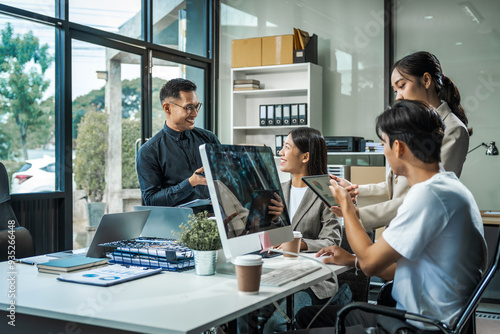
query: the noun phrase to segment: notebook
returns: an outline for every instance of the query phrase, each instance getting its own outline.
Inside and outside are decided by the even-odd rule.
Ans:
[[[106,265],[109,260],[105,259],[85,257],[79,256],[81,257],[74,257],[62,258],[37,265],[39,272],[52,273],[59,273],[70,272],[78,270]]]
[[[180,232],[179,224],[188,222],[189,216],[193,214],[193,210],[189,208],[169,207],[155,206],[134,206],[134,210],[138,211],[149,210],[150,214],[142,231],[141,236],[146,237],[151,237],[171,239],[178,239],[176,233]]]

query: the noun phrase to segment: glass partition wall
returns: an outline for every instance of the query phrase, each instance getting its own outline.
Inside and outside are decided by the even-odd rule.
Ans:
[[[0,3],[1,48],[8,51],[2,53],[0,83],[0,159],[6,166],[9,173],[13,202],[46,200],[59,202],[53,210],[63,211],[63,221],[46,223],[52,237],[65,241],[54,247],[68,249],[88,246],[102,214],[134,210],[132,206],[142,204],[135,166],[136,151],[142,142],[153,135],[163,127],[165,116],[158,98],[160,87],[170,79],[180,77],[194,81],[198,87],[198,95],[204,109],[198,116],[196,126],[212,130],[212,95],[215,90],[208,83],[213,82],[213,10],[214,2],[209,0],[191,1],[167,0],[119,0],[105,1],[55,0],[51,1],[29,0],[20,2],[12,0]],[[92,218],[93,212],[97,212],[97,222]],[[53,227],[63,224],[65,229]]]

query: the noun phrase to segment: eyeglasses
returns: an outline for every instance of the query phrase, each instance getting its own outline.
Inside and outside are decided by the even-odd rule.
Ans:
[[[199,112],[202,106],[202,103],[200,103],[197,105],[196,106],[191,104],[184,107],[180,105],[173,102],[166,102],[175,105],[183,109],[189,114],[193,113],[194,111]]]

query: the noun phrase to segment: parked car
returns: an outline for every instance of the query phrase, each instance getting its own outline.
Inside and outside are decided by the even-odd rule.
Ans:
[[[43,192],[50,192],[55,190],[55,157],[45,156],[43,158],[27,160],[23,166],[16,172],[12,174],[12,185],[11,193],[20,193]]]

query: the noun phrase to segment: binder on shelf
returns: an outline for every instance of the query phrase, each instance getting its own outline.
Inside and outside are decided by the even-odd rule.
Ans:
[[[299,116],[298,117],[299,121],[299,125],[306,125],[307,123],[307,115],[306,117],[307,111],[307,104],[303,103],[302,103],[298,105],[299,113],[298,111]]]
[[[266,126],[267,124],[267,106],[265,105],[260,105],[260,123],[259,121],[260,126]]]
[[[291,124],[290,113],[290,105],[288,104],[284,104],[286,105],[282,105],[283,123],[283,125],[288,126]]]
[[[291,107],[291,125],[298,125],[298,104],[292,104]]]
[[[278,156],[279,156],[279,153],[283,146],[283,136],[281,135],[276,135],[275,138],[275,155]]]
[[[274,124],[277,126],[279,126],[283,125],[282,118],[282,105],[275,105],[275,120]]]
[[[275,123],[274,115],[275,115],[274,105],[267,105],[267,125],[269,126],[273,126]]]

